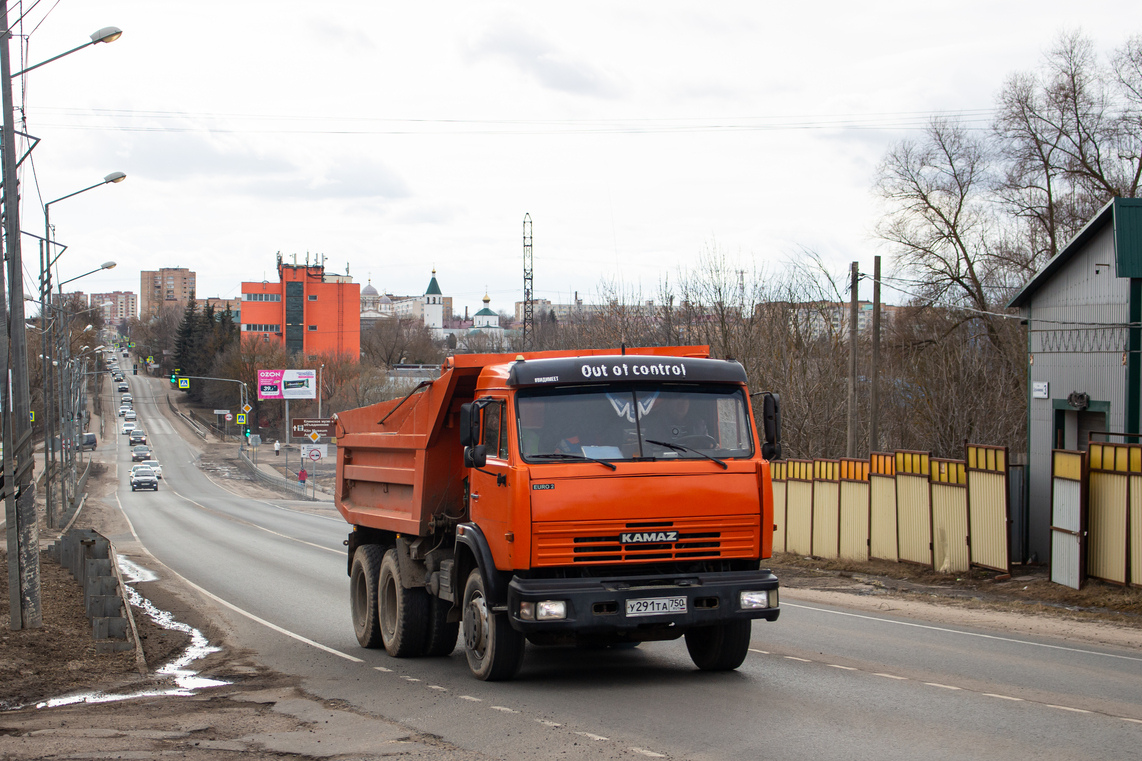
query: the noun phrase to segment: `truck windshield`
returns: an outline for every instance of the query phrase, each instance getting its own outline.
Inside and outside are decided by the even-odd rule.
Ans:
[[[524,461],[553,462],[553,458],[541,456],[562,453],[604,460],[742,458],[752,457],[754,447],[744,390],[732,385],[691,385],[657,384],[642,386],[583,386],[574,388],[521,390],[517,397],[518,440]]]

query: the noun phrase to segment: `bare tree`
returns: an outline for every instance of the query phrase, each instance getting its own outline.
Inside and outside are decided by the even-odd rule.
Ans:
[[[443,360],[443,352],[433,339],[431,331],[422,321],[405,318],[394,318],[378,321],[373,327],[363,332],[361,338],[362,356],[367,365],[390,368],[394,365],[408,363],[435,363]]]

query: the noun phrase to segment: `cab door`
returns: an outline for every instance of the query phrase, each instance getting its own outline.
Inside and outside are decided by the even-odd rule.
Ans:
[[[511,480],[514,476],[509,460],[507,403],[505,399],[493,398],[481,411],[480,443],[487,449],[487,465],[481,469],[470,469],[469,512],[471,520],[479,526],[488,542],[498,569],[507,570],[513,567],[512,498]]]

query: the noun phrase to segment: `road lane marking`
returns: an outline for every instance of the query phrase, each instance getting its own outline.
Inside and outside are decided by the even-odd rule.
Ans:
[[[442,686],[436,685],[429,685],[429,688],[434,690],[447,692],[448,688]]]
[[[852,671],[856,671],[859,670],[853,667],[845,666],[837,664],[826,664],[830,667],[843,670]]]
[[[375,666],[374,669],[380,672],[388,673],[392,673],[393,670],[385,667],[379,666]]]
[[[508,707],[502,706],[491,706],[492,709],[495,710],[507,713],[517,714],[520,713],[518,710],[512,709]]]
[[[908,677],[896,675],[885,673],[874,673],[875,677],[876,676],[898,680],[908,680]]]
[[[635,752],[649,757],[660,758],[666,758],[667,756],[663,754],[655,752],[650,750],[637,747],[632,747],[629,749]]]
[[[950,690],[962,690],[962,688],[956,686],[930,682],[924,682],[925,685]]]
[[[1062,710],[1071,712],[1089,714],[1094,712],[1082,709],[1059,705],[1053,704],[1042,704],[1047,707],[1054,708]]]
[[[466,695],[462,695],[458,697],[463,700],[474,702],[482,702],[482,699],[472,696]]]
[[[990,697],[1012,701],[1024,702],[1024,699],[1012,696],[990,693],[981,693],[982,695]]]
[[[814,662],[809,659],[799,658],[801,657],[789,656],[782,656],[787,659],[806,663],[810,663]]]
[[[763,650],[750,648],[749,651],[751,652],[768,655],[771,654],[769,651],[765,651]]]
[[[410,682],[418,682],[422,681],[420,679],[405,675],[402,675],[401,678]]]
[[[364,663],[363,659],[347,654],[290,631],[257,616],[212,593],[179,574],[164,563],[148,550],[137,533],[129,517],[123,507],[117,491],[114,495],[120,511],[127,523],[131,533],[142,549],[170,574],[192,588],[221,605],[253,621],[284,635],[328,653],[355,663]]]
[[[609,738],[587,732],[579,731],[575,731],[574,734],[588,738],[597,741],[608,741]]]
[[[547,720],[543,719],[536,719],[537,722],[551,728],[558,728],[562,726],[560,723]]]
[[[782,601],[783,607],[790,607],[890,624],[930,630],[998,641],[1076,653],[1093,655],[1132,661],[1142,662],[1142,657],[1122,655],[1077,648],[1035,642],[1000,636],[960,630],[912,622],[895,620],[843,611],[831,610],[808,605],[800,605]]]

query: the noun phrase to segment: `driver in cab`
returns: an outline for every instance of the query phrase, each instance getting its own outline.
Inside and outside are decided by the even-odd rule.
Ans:
[[[664,396],[645,419],[643,423],[643,438],[671,442],[686,443],[686,439],[693,441],[695,437],[710,437],[710,431],[706,419],[693,409],[691,399],[684,395]]]

